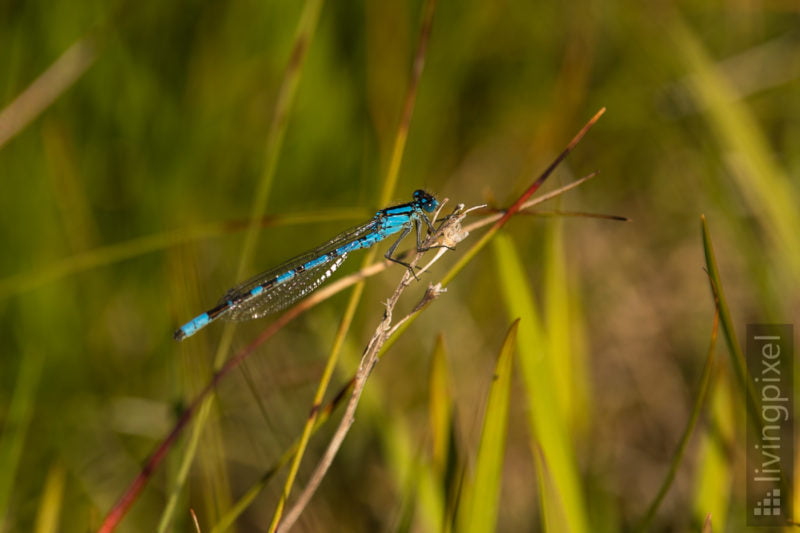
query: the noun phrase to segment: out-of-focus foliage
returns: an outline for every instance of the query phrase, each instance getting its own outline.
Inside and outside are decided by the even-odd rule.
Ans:
[[[664,479],[698,393],[714,312],[697,224],[701,213],[707,216],[734,326],[760,321],[789,322],[800,315],[799,175],[800,171],[800,19],[791,2],[492,2],[439,0],[394,199],[399,203],[420,187],[457,202],[505,207],[553,159],[580,126],[603,105],[608,111],[547,184],[550,189],[597,169],[601,176],[541,209],[627,215],[632,221],[518,216],[508,225],[494,255],[481,254],[395,343],[377,366],[353,428],[324,483],[296,528],[302,531],[351,531],[454,528],[462,480],[472,478],[495,361],[519,300],[531,305],[537,324],[520,320],[517,342],[540,338],[545,346],[519,346],[519,353],[551,357],[553,409],[537,410],[525,365],[513,364],[497,527],[503,531],[583,529],[612,532],[638,524]],[[214,303],[235,280],[254,195],[265,172],[265,148],[296,38],[303,2],[0,2],[0,339],[0,531],[77,531],[96,528],[183,408],[208,380],[223,327],[216,324],[180,344],[172,340],[173,328]],[[268,196],[268,216],[247,274],[268,268],[369,217],[376,209],[408,87],[423,6],[418,2],[325,3],[307,49]],[[347,299],[340,294],[293,322],[221,383],[171,525],[176,531],[192,531],[189,507],[207,532],[299,436]],[[707,407],[653,525],[662,530],[699,529],[707,512],[730,532],[743,528],[740,425],[731,412],[742,405],[726,357],[720,356]],[[350,376],[401,270],[394,268],[368,281],[334,383],[340,387]],[[185,441],[180,439],[122,523],[121,531],[154,531],[177,479]],[[578,489],[559,505],[541,492],[559,485],[537,430],[556,426],[570,445],[562,458]],[[283,481],[281,472],[236,520],[239,531],[266,531]],[[314,437],[298,475],[302,487],[331,434],[325,425]],[[232,349],[243,348],[271,319],[238,326]],[[520,279],[512,286],[499,261],[506,257]],[[431,386],[430,362],[439,334],[442,339]],[[421,279],[436,282],[450,257]],[[733,449],[717,449],[721,435]],[[431,401],[441,417],[431,423]]]

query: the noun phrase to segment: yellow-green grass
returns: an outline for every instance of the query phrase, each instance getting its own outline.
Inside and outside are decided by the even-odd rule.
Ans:
[[[170,336],[176,326],[206,308],[237,281],[310,248],[421,187],[466,205],[510,206],[599,107],[609,110],[551,177],[541,194],[597,170],[600,176],[540,208],[628,216],[626,224],[593,218],[516,216],[491,238],[477,228],[403,296],[400,313],[410,311],[428,282],[446,281],[446,291],[390,340],[368,383],[351,429],[322,485],[296,525],[296,531],[545,531],[699,530],[709,515],[715,531],[740,531],[744,525],[743,438],[746,391],[739,343],[749,322],[791,322],[800,314],[800,239],[797,232],[799,110],[796,23],[792,5],[610,3],[444,2],[404,3],[18,3],[0,8],[0,312],[4,354],[0,361],[0,531],[83,531],[96,529],[221,363],[242,352],[275,318],[229,326],[217,322],[179,345]],[[331,297],[278,330],[217,382],[121,518],[118,531],[193,531],[193,509],[201,531],[269,531],[284,491],[290,509],[331,437],[358,360],[403,269],[393,265],[348,294]],[[342,277],[379,258],[386,246],[347,261]],[[711,330],[719,301],[720,339]],[[287,473],[299,448],[295,479]]]

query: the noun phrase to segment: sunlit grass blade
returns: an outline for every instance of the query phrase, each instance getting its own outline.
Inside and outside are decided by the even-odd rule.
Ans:
[[[713,385],[711,392],[707,428],[701,435],[696,459],[697,471],[695,476],[694,495],[692,499],[693,517],[696,524],[702,523],[710,515],[717,531],[729,531],[726,527],[727,518],[730,512],[734,469],[730,452],[737,444],[736,415],[742,404],[737,402],[732,389],[731,377],[727,366],[720,366],[712,377]]]
[[[664,498],[671,487],[682,461],[685,451],[700,415],[704,408],[706,396],[711,385],[711,381],[714,376],[715,364],[715,355],[718,325],[718,314],[715,312],[708,351],[695,400],[689,419],[674,454],[668,471],[656,496],[650,505],[641,523],[639,530],[644,532],[651,530],[652,522]]]
[[[707,271],[712,292],[719,315],[733,367],[735,371],[738,383],[741,390],[747,406],[755,420],[760,420],[757,410],[755,395],[752,385],[747,378],[746,362],[736,335],[735,325],[730,312],[720,276],[709,229],[705,217],[701,216],[701,230]]]
[[[563,410],[561,414],[571,427],[576,429],[584,425],[592,417],[589,405],[589,381],[587,377],[588,371],[583,351],[583,323],[580,314],[575,308],[575,298],[568,279],[568,267],[564,249],[563,236],[563,220],[556,220],[547,225],[545,236],[544,273],[544,322],[551,354],[558,354],[552,362],[556,384],[555,390],[558,397],[557,403]]]
[[[534,302],[533,291],[512,240],[500,232],[493,242],[500,286],[508,316],[520,318],[522,326],[519,332],[520,373],[525,384],[528,417],[533,439],[531,446],[532,450],[541,449],[542,461],[536,461],[539,469],[546,468],[547,472],[539,472],[539,478],[550,480],[540,486],[545,524],[559,531],[582,532],[587,530],[584,505],[568,422],[563,417],[564,407],[558,404],[559,395],[554,389],[556,382],[555,361],[561,354],[552,353]]]
[[[50,468],[45,479],[44,488],[42,493],[36,520],[35,533],[55,533],[64,528],[59,527],[60,518],[65,492],[66,470],[62,465],[56,464]]]
[[[512,378],[512,369],[520,320],[516,319],[512,324],[508,331],[498,356],[485,410],[474,474],[465,484],[465,490],[459,503],[459,532],[483,532],[495,530],[500,507],[500,492],[507,435],[508,417]]]
[[[448,375],[448,369],[445,344],[441,334],[437,339],[431,360],[429,378],[429,421],[430,443],[430,464],[431,474],[436,482],[436,491],[435,496],[438,500],[439,508],[447,509],[448,487],[448,466],[451,459],[453,418],[453,397]],[[439,520],[438,526],[440,531],[449,531],[450,518],[443,512]]]
[[[437,339],[436,345],[431,360],[429,379],[429,428],[431,436],[431,449],[432,467],[439,477],[443,478],[447,466],[448,452],[450,445],[450,441],[453,412],[453,403],[451,387],[449,383],[446,350],[441,334]]]

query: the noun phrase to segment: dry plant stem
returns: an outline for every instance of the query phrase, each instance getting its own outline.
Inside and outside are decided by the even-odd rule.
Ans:
[[[193,524],[197,533],[201,533],[201,528],[196,514],[194,510],[194,509],[189,508],[191,509],[189,509]]]
[[[391,297],[387,300],[384,315],[368,344],[355,376],[353,388],[344,414],[323,456],[314,471],[307,485],[292,508],[286,514],[278,529],[278,533],[285,533],[292,527],[310,501],[330,467],[339,449],[355,419],[354,415],[367,380],[378,359],[378,355],[386,341],[396,329],[428,303],[442,292],[439,286],[429,287],[420,303],[409,313],[392,326],[393,311],[401,295],[414,279],[411,273],[407,270]],[[467,212],[458,213],[459,206],[454,213],[443,222],[434,234],[423,243],[423,248],[437,245],[444,239],[447,246],[455,245],[458,238],[463,239],[467,235],[461,228],[460,223]],[[440,253],[419,272],[424,271],[443,255],[447,248],[439,248]],[[415,267],[423,252],[417,252],[410,263],[411,268]]]
[[[530,198],[542,185],[562,161],[566,158],[585,135],[594,125],[605,112],[607,108],[603,107],[591,118],[573,138],[566,147],[553,161],[545,170],[506,211],[498,221],[491,227],[491,232],[497,231],[526,204]]]
[[[94,62],[97,56],[95,40],[89,36],[80,39],[74,43],[14,100],[0,112],[0,148],[21,131],[37,117],[81,77]]]

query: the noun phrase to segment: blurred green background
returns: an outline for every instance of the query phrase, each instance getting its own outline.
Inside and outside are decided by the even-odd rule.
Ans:
[[[800,314],[800,239],[797,234],[800,158],[800,19],[795,2],[488,2],[439,0],[393,203],[406,202],[417,187],[468,205],[507,206],[542,171],[587,119],[604,105],[609,110],[545,186],[547,191],[598,169],[600,176],[540,208],[628,216],[628,223],[581,217],[517,217],[505,228],[503,246],[485,249],[400,339],[377,367],[351,433],[297,531],[435,530],[407,460],[424,463],[431,453],[429,377],[436,338],[441,338],[453,418],[449,460],[463,474],[472,468],[496,355],[515,313],[509,292],[525,293],[537,304],[550,360],[569,374],[556,388],[568,410],[548,413],[565,428],[580,496],[565,508],[574,521],[549,523],[550,530],[630,531],[640,522],[666,476],[697,397],[715,312],[703,261],[699,216],[707,215],[736,327],[752,322],[793,322]],[[293,2],[22,2],[0,2],[0,326],[4,347],[0,370],[0,531],[83,531],[96,528],[184,407],[208,380],[224,327],[218,323],[180,344],[171,340],[174,328],[208,307],[237,279],[248,220],[270,162],[268,140],[305,5]],[[417,2],[324,3],[310,36],[268,191],[266,222],[244,274],[266,269],[371,216],[378,207],[407,90],[424,7]],[[190,507],[206,532],[299,436],[348,296],[340,294],[293,321],[222,382],[167,530],[192,531]],[[744,526],[743,413],[724,344],[719,342],[709,397],[671,487],[652,524],[652,530],[698,530],[709,512],[718,531],[738,531]],[[512,383],[497,531],[543,530],[540,445],[529,427],[530,393],[518,375]],[[349,378],[402,270],[393,268],[368,281],[332,385],[336,389]],[[121,531],[154,531],[173,489],[187,440],[181,439],[119,527]],[[266,531],[283,482],[282,471],[237,519],[234,531]],[[313,438],[299,475],[302,487],[331,434],[327,426]],[[504,247],[512,246],[523,268],[523,282],[504,290]],[[239,325],[228,354],[247,346],[272,318]],[[425,279],[435,281],[469,244],[467,240]],[[419,285],[406,295],[407,310],[423,288]],[[354,272],[362,260],[353,258],[344,270]]]

